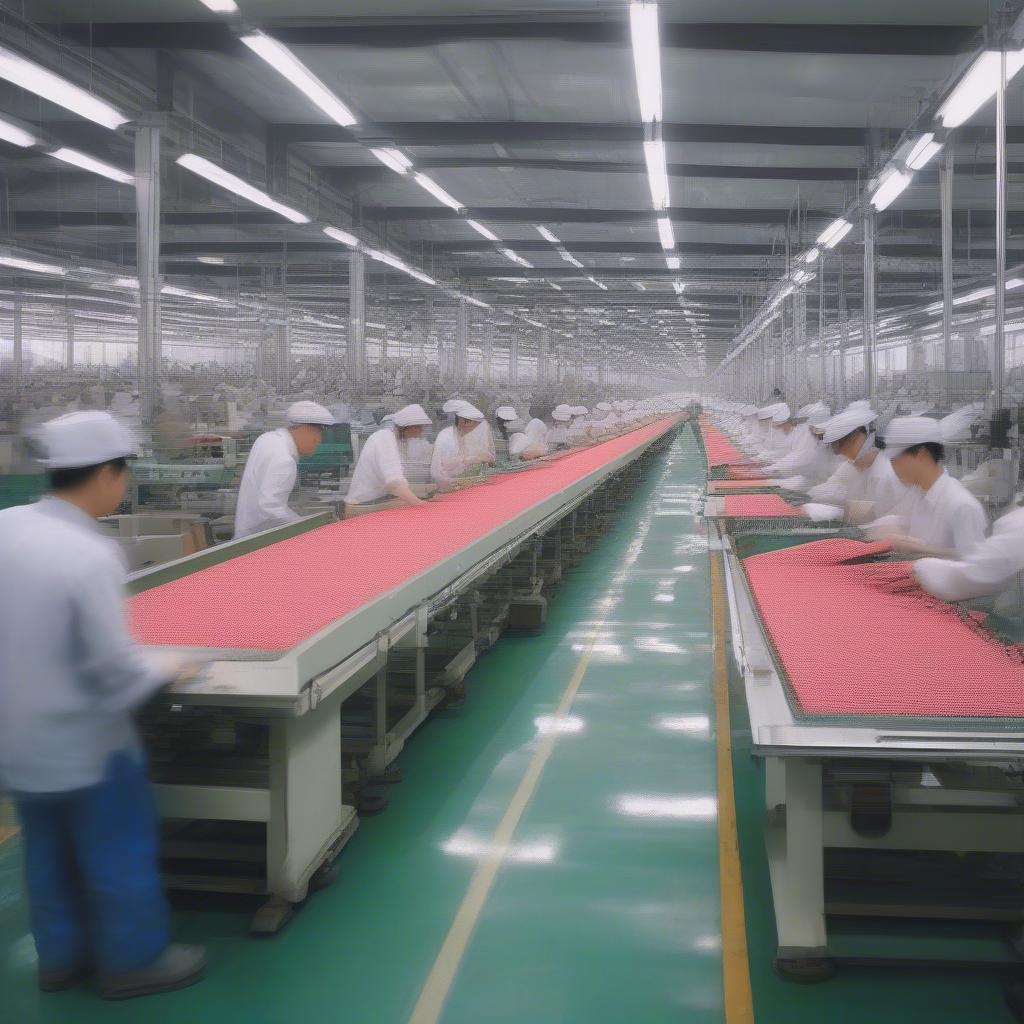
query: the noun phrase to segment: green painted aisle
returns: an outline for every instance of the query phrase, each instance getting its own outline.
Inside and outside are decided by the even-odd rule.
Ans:
[[[432,719],[401,756],[406,781],[394,790],[390,810],[366,822],[342,857],[336,884],[312,898],[283,934],[266,940],[249,939],[245,912],[217,903],[178,911],[178,936],[210,945],[211,976],[193,989],[132,1003],[104,1004],[86,991],[43,997],[34,991],[34,955],[20,892],[18,842],[0,846],[0,1020],[5,1024],[128,1022],[205,1024],[352,1021],[361,1024],[405,1024],[429,978],[442,979],[431,991],[448,997],[439,1018],[444,1024],[516,1022],[602,1024],[722,1021],[722,1006],[707,544],[694,519],[701,505],[704,467],[689,430],[683,431],[598,548],[572,574],[552,605],[548,627],[541,637],[503,639],[470,676],[467,707]],[[431,974],[440,948],[475,877],[500,864],[448,991],[443,971]],[[550,756],[510,840],[496,851],[492,839],[535,771],[550,745]],[[576,682],[580,690],[564,715],[555,715],[563,695]],[[434,1020],[427,1008],[417,1020]]]

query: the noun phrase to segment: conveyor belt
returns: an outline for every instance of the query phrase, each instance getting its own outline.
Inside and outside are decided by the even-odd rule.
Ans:
[[[776,494],[735,494],[726,496],[724,502],[724,515],[729,518],[771,518],[802,519],[807,517],[799,506],[792,505]]]
[[[858,716],[926,719],[1018,719],[1024,715],[1024,667],[1019,649],[1005,647],[957,608],[929,596],[914,583],[909,562],[862,561],[887,550],[887,546],[851,540],[824,540],[747,557],[743,564],[754,598],[786,682],[793,711],[807,717]]]
[[[494,477],[491,481],[450,494],[413,509],[402,508],[335,523],[249,553],[140,593],[131,599],[130,616],[134,633],[147,644],[228,649],[288,650],[376,598],[439,563],[531,507],[666,431],[674,416],[596,446],[567,455],[530,472]]]

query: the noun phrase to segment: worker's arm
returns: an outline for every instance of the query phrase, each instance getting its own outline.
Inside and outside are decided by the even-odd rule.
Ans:
[[[76,648],[83,675],[96,690],[105,709],[113,713],[128,712],[144,704],[158,691],[173,680],[155,667],[129,633],[126,619],[123,569],[112,552],[109,557],[88,559],[81,565],[76,590],[73,596]]]
[[[394,497],[409,505],[415,505],[424,504],[423,500],[416,496],[407,482],[403,477],[387,482],[387,490]]]
[[[288,506],[288,501],[297,479],[298,469],[297,464],[292,458],[283,458],[268,465],[259,489],[258,504],[260,512],[266,522],[272,521],[281,524],[293,522],[302,517]]]

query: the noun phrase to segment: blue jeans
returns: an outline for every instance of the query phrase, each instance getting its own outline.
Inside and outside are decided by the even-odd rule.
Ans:
[[[138,969],[149,965],[159,957],[170,941],[169,914],[158,873],[158,820],[142,754],[126,751],[111,756],[102,783],[89,788],[57,794],[14,794],[23,828],[25,867],[31,923],[41,970],[60,970],[90,963],[102,974]]]

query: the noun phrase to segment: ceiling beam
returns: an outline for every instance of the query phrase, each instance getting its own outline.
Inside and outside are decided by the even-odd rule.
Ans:
[[[544,40],[570,44],[629,46],[628,21],[619,11],[579,17],[545,16],[532,9],[520,18],[510,17],[365,19],[319,18],[302,25],[298,18],[263,21],[262,26],[286,44],[311,46],[348,46],[379,49],[422,48],[453,43],[536,42]],[[960,25],[747,23],[682,23],[665,21],[661,25],[661,46],[674,49],[780,53],[913,56],[952,56],[969,51],[975,45],[979,26]],[[67,23],[47,26],[52,31],[75,43],[92,47],[231,51],[238,45],[230,26],[220,21],[203,21]]]

